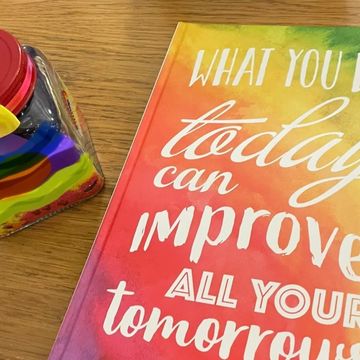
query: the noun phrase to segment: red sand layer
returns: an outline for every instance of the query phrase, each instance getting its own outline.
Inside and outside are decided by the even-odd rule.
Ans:
[[[64,194],[57,200],[41,208],[30,212],[19,214],[16,221],[12,223],[10,222],[0,225],[0,238],[8,235],[21,229],[21,228],[29,226],[41,220],[57,213],[84,200],[95,196],[102,188],[104,184],[103,178],[99,174],[94,174],[91,178],[84,183],[76,190],[70,190]]]
[[[28,192],[41,185],[48,178],[51,173],[51,164],[49,160],[45,158],[45,159],[37,163],[30,168],[9,176],[5,178],[0,180],[0,200],[5,198],[24,193]]]

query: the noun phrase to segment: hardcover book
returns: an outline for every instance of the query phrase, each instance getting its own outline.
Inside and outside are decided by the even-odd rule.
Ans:
[[[358,197],[360,193],[360,27],[247,26],[179,23],[144,114],[142,121],[93,247],[50,356],[51,360],[112,359],[150,360],[213,359],[360,359],[360,209]]]

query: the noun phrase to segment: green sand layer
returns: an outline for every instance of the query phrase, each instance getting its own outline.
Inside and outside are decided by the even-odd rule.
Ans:
[[[49,204],[56,200],[69,190],[76,189],[94,173],[94,167],[91,160],[87,154],[83,154],[80,158],[78,162],[57,172],[46,182],[37,188],[29,192],[0,200],[0,224],[4,223],[13,217],[17,214],[36,210]]]

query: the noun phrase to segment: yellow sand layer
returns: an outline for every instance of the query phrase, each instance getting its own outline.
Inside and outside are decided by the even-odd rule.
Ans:
[[[32,191],[0,200],[0,224],[4,223],[12,218],[17,214],[36,210],[51,203],[59,198],[69,190],[76,189],[94,173],[94,167],[91,161],[88,154],[83,154],[80,158],[78,162],[57,172],[48,180],[40,186]]]

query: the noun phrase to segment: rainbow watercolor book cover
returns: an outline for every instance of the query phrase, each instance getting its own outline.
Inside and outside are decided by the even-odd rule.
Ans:
[[[360,136],[360,27],[251,26],[179,23],[107,212],[50,356],[51,360],[114,359],[145,360],[220,359],[312,359],[360,359]]]

